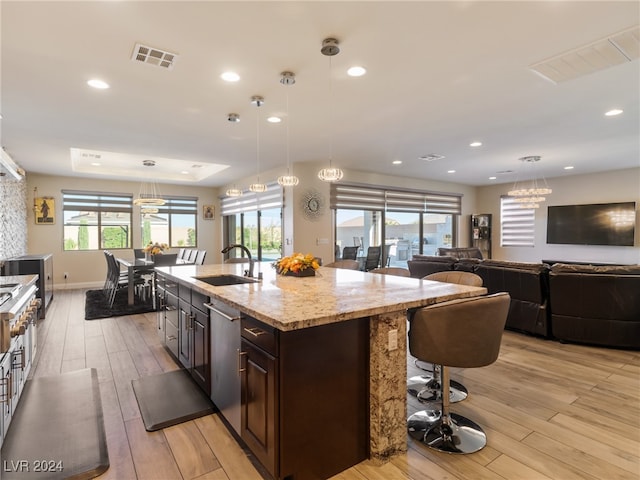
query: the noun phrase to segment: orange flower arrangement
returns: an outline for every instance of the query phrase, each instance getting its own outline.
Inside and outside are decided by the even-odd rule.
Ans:
[[[155,255],[162,254],[164,250],[168,249],[170,247],[165,243],[157,243],[150,242],[142,249],[146,253],[150,253],[151,255]]]
[[[317,270],[320,266],[315,257],[311,254],[294,253],[292,256],[284,257],[274,263],[274,266],[281,275],[285,275],[290,272],[297,274],[310,268]]]

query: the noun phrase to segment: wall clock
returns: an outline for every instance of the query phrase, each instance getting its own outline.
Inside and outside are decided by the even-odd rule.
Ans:
[[[323,196],[317,191],[313,190],[309,190],[303,194],[301,205],[304,213],[306,217],[310,220],[317,220],[322,214],[324,210],[325,204]]]

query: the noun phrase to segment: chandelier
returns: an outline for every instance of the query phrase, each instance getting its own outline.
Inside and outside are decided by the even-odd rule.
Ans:
[[[329,57],[330,96],[330,106],[331,110],[330,121],[331,129],[333,124],[332,120],[333,114],[333,90],[331,57],[337,55],[340,51],[338,39],[333,38],[327,38],[323,40],[321,51],[322,54]],[[336,182],[343,178],[343,171],[339,168],[332,166],[333,140],[333,136],[331,131],[330,135],[329,156],[329,167],[319,171],[318,176],[322,181],[331,182]]]
[[[286,103],[286,113],[287,117],[286,132],[286,144],[287,164],[286,175],[278,177],[277,182],[282,186],[294,186],[298,185],[299,181],[298,177],[292,174],[291,175],[290,158],[290,154],[289,127],[290,123],[289,104],[289,91],[287,88]],[[286,86],[289,86],[295,84],[295,75],[291,72],[286,71],[281,74],[280,83]]]
[[[256,120],[256,152],[257,174],[256,183],[250,184],[249,186],[249,190],[256,193],[260,193],[265,192],[267,188],[266,184],[260,182],[260,158],[259,141],[260,137],[259,132],[260,131],[259,126],[260,122],[259,107],[264,104],[264,98],[260,96],[256,95],[251,98],[251,103],[257,107]]]
[[[540,161],[541,156],[526,156],[519,159],[523,164],[522,173],[524,177],[531,177],[532,179],[528,181],[521,181],[516,180],[512,190],[508,191],[508,196],[513,197],[513,201],[519,203],[521,208],[539,208],[539,203],[546,200],[545,195],[552,194],[552,189],[549,188],[543,176],[539,182],[535,169],[535,164]]]
[[[243,195],[243,191],[239,189],[234,185],[233,187],[225,191],[226,195],[230,197],[239,197]]]
[[[154,209],[154,207],[163,206],[167,201],[161,197],[160,192],[154,180],[150,182],[142,182],[138,198],[133,200],[133,205],[139,206],[143,209]],[[155,160],[143,160],[143,165],[147,167],[152,167],[156,165]],[[143,213],[157,213],[157,208],[155,212],[148,211],[143,211]]]

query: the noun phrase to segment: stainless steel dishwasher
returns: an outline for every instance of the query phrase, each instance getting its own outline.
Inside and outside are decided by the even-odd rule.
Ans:
[[[210,311],[211,347],[211,399],[231,426],[239,435],[241,430],[241,374],[240,370],[241,360],[240,345],[241,341],[240,312],[219,301],[212,298],[205,305]]]

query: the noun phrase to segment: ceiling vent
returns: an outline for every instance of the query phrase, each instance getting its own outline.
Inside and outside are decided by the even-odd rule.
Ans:
[[[425,161],[430,162],[446,158],[442,155],[431,153],[432,154],[428,154],[420,156],[419,159]]]
[[[606,38],[529,66],[533,71],[554,82],[559,83],[579,77],[620,64],[638,59],[640,55],[640,26],[636,26],[629,29],[613,34]]]
[[[178,55],[177,54],[136,43],[131,60],[158,66],[167,69],[173,69],[174,63]]]

